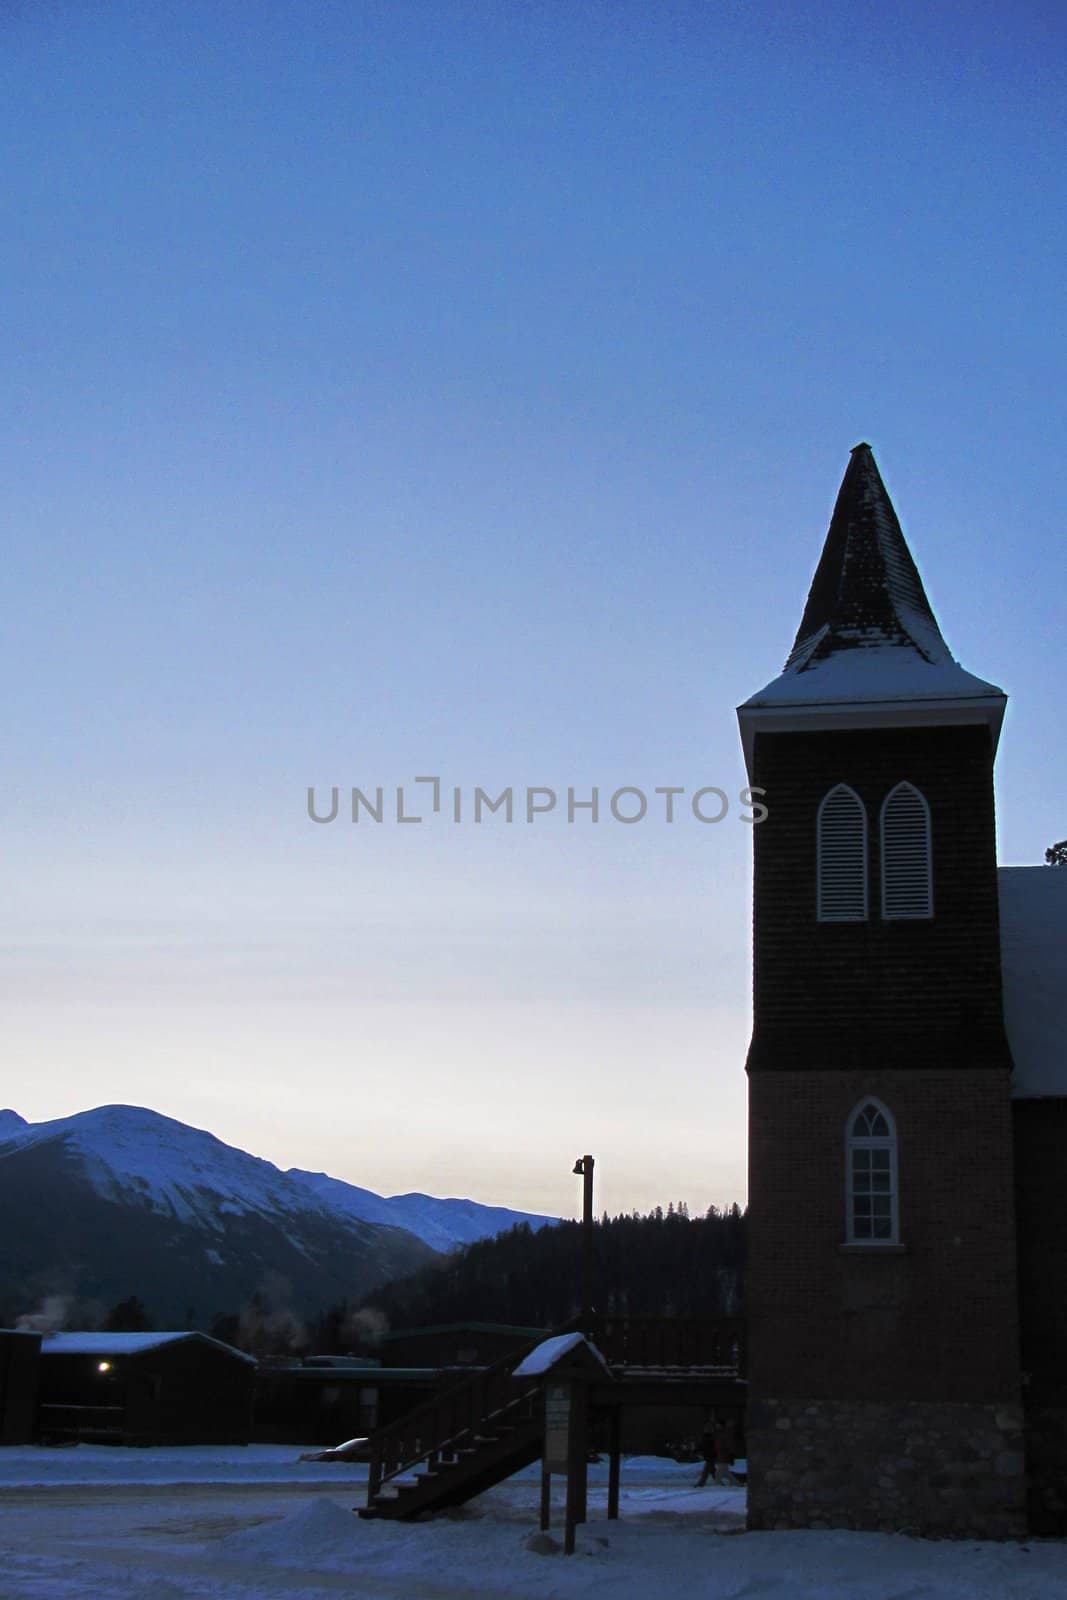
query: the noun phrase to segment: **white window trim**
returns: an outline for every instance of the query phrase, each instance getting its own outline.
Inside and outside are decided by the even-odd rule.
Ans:
[[[845,1196],[846,1244],[873,1250],[900,1247],[899,1217],[898,1138],[895,1120],[886,1105],[874,1096],[865,1094],[852,1108],[846,1120],[845,1131]],[[856,1236],[852,1166],[852,1153],[855,1148],[889,1150],[890,1190],[890,1236],[883,1239]],[[885,1119],[889,1132],[887,1136],[875,1138],[853,1136],[853,1128],[856,1116],[869,1105],[873,1105]]]
[[[927,921],[932,919],[934,914],[934,901],[931,816],[929,804],[922,792],[908,780],[901,780],[886,796],[880,809],[879,822],[881,914],[883,920],[910,921]],[[888,911],[886,903],[886,889],[887,885],[885,823],[886,811],[892,799],[903,791],[908,791],[920,801],[925,821],[926,863],[926,878],[928,910],[916,915]]]
[[[838,782],[823,797],[818,809],[816,823],[816,909],[818,922],[852,922],[867,921],[869,917],[868,823],[866,807],[857,792],[847,784]],[[861,821],[862,879],[862,913],[842,914],[823,911],[823,811],[831,798],[842,793],[851,796],[858,804]]]

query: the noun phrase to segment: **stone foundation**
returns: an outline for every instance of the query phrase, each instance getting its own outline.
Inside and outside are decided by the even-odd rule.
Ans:
[[[924,1402],[803,1401],[767,1399],[750,1403],[747,1432],[749,1526],[754,1529],[841,1527],[931,1536],[997,1539],[1026,1536],[1026,1485],[1022,1411],[1019,1406]]]

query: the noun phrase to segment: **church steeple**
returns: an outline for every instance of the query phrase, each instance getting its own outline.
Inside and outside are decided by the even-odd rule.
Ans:
[[[862,443],[852,449],[794,644],[781,674],[741,706],[739,712],[749,766],[756,726],[770,730],[818,718],[821,725],[908,725],[916,721],[987,722],[996,743],[1006,701],[1002,689],[967,672],[953,657],[940,630],[869,445]]]
[[[804,670],[842,650],[886,646],[913,649],[929,662],[952,660],[936,621],[869,445],[862,442],[852,450],[794,645],[786,666]]]
[[[792,652],[781,674],[738,709],[750,782],[765,811],[753,833],[753,1030],[748,1054],[750,1219],[745,1291],[748,1322],[748,1526],[912,1527],[924,1533],[997,1530],[1012,1538],[1024,1527],[1028,1464],[1023,1437],[1010,1050],[1003,1020],[993,766],[1005,695],[958,664],[948,650],[868,445],[852,450]],[[939,1481],[957,1486],[954,1494],[929,1492]]]

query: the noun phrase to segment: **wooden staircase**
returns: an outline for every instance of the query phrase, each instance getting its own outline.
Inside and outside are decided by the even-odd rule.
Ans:
[[[403,1520],[463,1503],[539,1458],[543,1447],[543,1394],[541,1378],[515,1378],[512,1371],[545,1337],[577,1330],[577,1319],[516,1349],[500,1361],[465,1378],[371,1436],[367,1504],[358,1510],[361,1517]],[[742,1319],[722,1317],[622,1317],[597,1318],[593,1339],[609,1366],[616,1401],[707,1404],[715,1386],[734,1389],[745,1367],[745,1325]]]
[[[539,1458],[542,1449],[543,1417],[540,1380],[513,1378],[512,1371],[539,1340],[518,1348],[494,1365],[472,1375],[372,1435],[367,1505],[358,1511],[362,1517],[407,1520],[423,1512],[459,1505]]]

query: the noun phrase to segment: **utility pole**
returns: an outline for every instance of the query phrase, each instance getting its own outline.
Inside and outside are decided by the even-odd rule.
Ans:
[[[572,1172],[583,1178],[583,1229],[582,1233],[581,1308],[582,1331],[589,1340],[594,1337],[593,1278],[594,1263],[593,1252],[593,1184],[594,1158],[590,1153],[578,1158]]]

